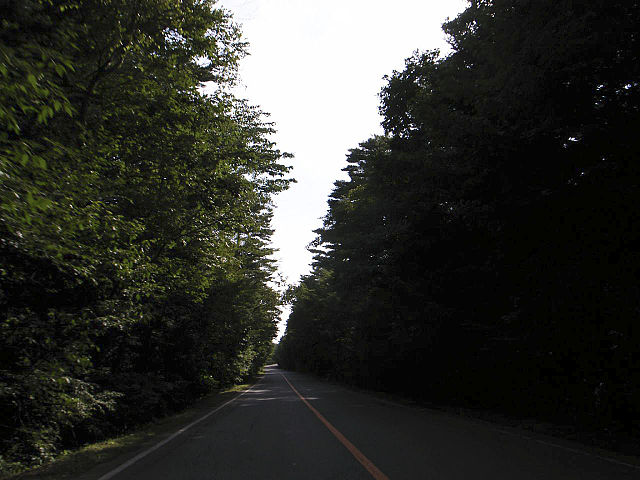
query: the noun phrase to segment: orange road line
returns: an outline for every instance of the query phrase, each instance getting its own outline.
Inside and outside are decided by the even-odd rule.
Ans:
[[[358,449],[317,410],[298,392],[284,374],[281,374],[290,387],[305,404],[317,417],[331,432],[349,451],[363,466],[372,476],[375,480],[389,480],[389,478],[381,471]]]

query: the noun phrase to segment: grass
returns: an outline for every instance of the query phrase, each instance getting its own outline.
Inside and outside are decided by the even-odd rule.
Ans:
[[[132,433],[86,446],[77,450],[63,452],[51,462],[39,467],[27,470],[19,474],[3,475],[0,471],[0,480],[36,479],[49,480],[94,480],[120,465],[139,452],[154,445],[186,425],[196,420],[248,388],[258,380],[257,376],[248,383],[237,385],[224,390],[215,391],[198,400],[195,404],[179,413],[168,417],[163,418],[144,426]]]

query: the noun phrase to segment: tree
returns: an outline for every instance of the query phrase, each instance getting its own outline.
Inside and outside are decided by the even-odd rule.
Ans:
[[[28,0],[3,3],[0,51],[0,168],[1,172],[0,249],[2,260],[0,280],[0,400],[3,428],[0,435],[3,470],[41,461],[62,448],[105,437],[187,403],[205,390],[254,374],[267,356],[275,330],[279,296],[270,286],[273,268],[269,259],[271,197],[288,186],[283,156],[267,138],[273,127],[263,121],[262,112],[229,94],[245,46],[229,15],[209,0],[77,1]]]
[[[299,290],[280,353],[288,365],[334,375],[350,382],[409,393],[452,404],[460,403],[493,408],[520,415],[535,415],[588,428],[637,434],[638,403],[635,320],[638,304],[633,272],[638,268],[636,224],[638,196],[637,142],[639,77],[636,46],[639,9],[633,2],[537,2],[526,0],[476,1],[444,27],[454,52],[444,58],[436,51],[414,52],[402,71],[390,74],[380,96],[386,139],[371,139],[350,154],[349,182],[336,182],[324,228],[317,233],[315,270]],[[351,353],[326,368],[309,346],[321,340]],[[332,298],[330,311],[325,306],[325,298]],[[323,289],[309,288],[323,280]]]

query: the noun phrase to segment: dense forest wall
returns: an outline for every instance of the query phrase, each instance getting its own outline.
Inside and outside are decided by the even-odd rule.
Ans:
[[[40,462],[60,450],[103,438],[180,407],[212,388],[235,382],[257,371],[271,353],[280,299],[271,286],[270,235],[271,197],[289,184],[281,155],[267,139],[271,127],[261,121],[261,113],[229,94],[245,46],[227,14],[208,0],[8,0],[0,4],[0,344],[0,472]]]
[[[330,376],[365,387],[403,392],[439,402],[491,408],[518,415],[534,415],[607,431],[640,434],[640,136],[640,5],[632,1],[475,0],[456,18],[443,25],[453,52],[444,58],[435,51],[417,52],[407,60],[405,70],[390,75],[380,97],[385,135],[371,138],[350,152],[346,169],[350,180],[336,182],[323,227],[316,233],[314,270],[293,290],[293,310],[277,353],[282,366]]]

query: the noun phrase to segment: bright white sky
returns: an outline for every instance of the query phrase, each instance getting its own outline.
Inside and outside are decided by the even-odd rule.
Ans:
[[[342,170],[349,149],[375,134],[381,134],[378,93],[384,84],[382,76],[403,69],[405,59],[415,50],[439,48],[444,52],[449,51],[441,25],[447,17],[453,18],[467,6],[464,0],[221,0],[218,5],[232,12],[236,23],[241,25],[244,39],[250,43],[248,56],[241,62],[240,73],[241,84],[235,93],[270,114],[277,130],[274,140],[280,150],[294,154],[292,176],[298,181],[276,198],[273,244],[279,250],[276,255],[280,272],[289,283],[297,283],[302,275],[310,272],[311,255],[305,248],[315,237],[313,230],[321,226],[327,207],[327,199],[335,180],[348,177]],[[282,320],[279,337],[286,325]]]

